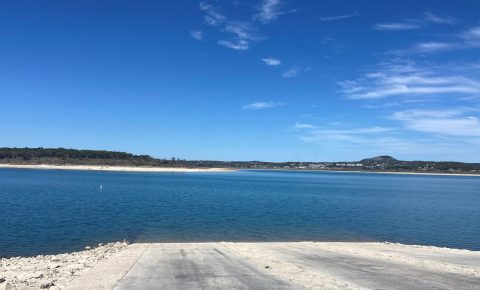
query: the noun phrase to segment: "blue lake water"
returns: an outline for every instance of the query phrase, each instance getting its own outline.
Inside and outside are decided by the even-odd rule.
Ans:
[[[267,171],[243,171],[224,173],[139,173],[53,170],[0,169],[0,257],[57,253],[81,249],[87,245],[126,239],[133,242],[234,241],[387,241],[480,250],[480,177],[407,175],[317,172]]]

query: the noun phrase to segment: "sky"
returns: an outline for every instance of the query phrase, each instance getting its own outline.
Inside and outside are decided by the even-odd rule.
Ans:
[[[18,1],[0,1],[0,147],[56,147],[123,151],[157,157],[204,160],[321,161],[357,160],[379,155],[388,155],[405,160],[423,160],[480,162],[480,0],[375,1],[336,0],[316,1],[271,0],[137,1],[53,1]]]

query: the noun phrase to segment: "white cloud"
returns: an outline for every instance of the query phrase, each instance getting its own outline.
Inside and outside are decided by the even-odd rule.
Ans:
[[[377,147],[378,148],[387,146],[398,146],[402,143],[390,136],[384,134],[389,134],[394,131],[392,128],[388,128],[376,126],[377,127],[355,128],[344,128],[340,129],[334,128],[335,129],[327,128],[315,128],[307,129],[303,134],[299,136],[302,141],[309,143],[323,144],[327,143],[336,148],[347,146],[357,145]]]
[[[226,40],[220,40],[219,39],[218,44],[226,47],[229,48],[240,51],[247,50],[249,49],[249,44],[247,41],[243,40],[234,41]]]
[[[353,13],[344,15],[331,16],[327,16],[319,17],[320,20],[325,22],[330,21],[334,21],[339,20],[346,19],[358,16],[360,16],[360,14],[356,12]]]
[[[217,7],[205,2],[200,2],[200,9],[205,13],[204,18],[205,23],[218,29],[222,32],[230,35],[230,39],[223,39],[218,41],[217,43],[225,47],[240,51],[243,50],[249,50],[251,41],[258,41],[262,38],[258,36],[252,23],[245,21],[232,21],[222,14]]]
[[[272,57],[268,57],[266,58],[262,58],[262,61],[266,64],[270,66],[277,66],[281,64],[281,63],[280,59]]]
[[[421,25],[417,23],[407,22],[393,22],[389,23],[384,23],[376,24],[371,28],[375,30],[388,31],[395,31],[412,30],[421,28]]]
[[[480,47],[480,26],[477,26],[463,32],[460,36],[462,37],[466,44],[467,44],[473,47]]]
[[[422,54],[442,52],[456,50],[471,49],[480,47],[480,25],[450,36],[452,40],[448,42],[427,41],[418,43],[405,50],[394,50],[389,52],[389,54],[404,56],[406,55],[419,53]]]
[[[285,103],[279,102],[275,102],[269,101],[271,102],[256,102],[243,106],[243,110],[259,110],[271,108],[280,106],[285,105]]]
[[[454,17],[450,16],[439,16],[430,11],[426,11],[421,18],[414,19],[410,19],[396,22],[392,22],[376,24],[371,28],[375,30],[390,31],[398,31],[419,29],[424,27],[428,24],[444,24],[453,25],[456,21]]]
[[[298,76],[298,75],[300,72],[300,70],[296,68],[293,68],[283,72],[282,75],[283,78],[292,78]]]
[[[255,34],[254,30],[251,25],[250,23],[244,22],[233,21],[229,21],[225,26],[225,31],[235,35],[238,39],[245,40],[257,40],[258,38]]]
[[[294,126],[294,129],[312,129],[316,127],[310,124],[297,122],[296,123]]]
[[[412,49],[414,52],[423,53],[430,53],[450,50],[455,49],[459,46],[453,43],[437,42],[422,42],[424,43],[419,43],[415,45]]]
[[[424,13],[424,19],[427,21],[432,22],[438,24],[445,24],[452,25],[456,23],[456,19],[454,17],[450,16],[439,16],[430,11],[428,11]]]
[[[408,129],[415,131],[426,133],[430,133],[447,136],[462,137],[480,137],[480,121],[477,117],[467,116],[463,116],[462,110],[455,110],[452,109],[448,110],[410,110],[397,112],[392,115],[392,119],[401,121],[405,126]]]
[[[198,41],[201,41],[203,38],[203,32],[200,30],[193,30],[191,31],[190,32],[190,36],[194,39]]]
[[[258,8],[259,11],[258,14],[254,15],[254,19],[259,21],[263,23],[269,23],[275,20],[281,15],[283,14],[283,13],[280,8],[281,8],[281,4],[282,4],[280,0],[263,0],[261,4]]]
[[[204,19],[207,24],[213,26],[217,26],[225,22],[226,21],[226,17],[222,14],[219,11],[216,7],[207,3],[203,1],[199,3],[201,11],[205,12],[205,14]]]
[[[454,109],[432,110],[426,110],[412,109],[414,110],[409,110],[396,112],[392,115],[392,119],[406,121],[418,118],[447,118],[462,115],[464,110]]]
[[[428,69],[419,69],[407,63],[404,69],[395,65],[387,65],[384,69],[377,72],[367,74],[363,77],[354,81],[343,81],[338,84],[343,87],[342,91],[349,99],[378,99],[393,96],[418,96],[456,94],[459,95],[473,95],[480,94],[480,82],[463,76],[451,75],[440,75],[436,72]]]

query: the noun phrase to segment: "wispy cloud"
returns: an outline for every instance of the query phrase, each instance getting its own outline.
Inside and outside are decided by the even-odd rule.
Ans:
[[[469,29],[465,31],[460,34],[461,38],[465,41],[466,44],[472,47],[480,47],[480,25]]]
[[[430,11],[428,11],[424,13],[424,19],[427,21],[432,22],[438,24],[445,24],[452,25],[456,23],[456,19],[454,17],[450,16],[439,16]]]
[[[455,49],[459,46],[458,45],[454,43],[434,42],[423,42],[421,43],[415,44],[411,50],[412,51],[419,53],[430,53],[444,51]]]
[[[423,16],[416,19],[408,19],[400,21],[388,22],[384,23],[380,23],[373,25],[372,29],[376,30],[385,31],[396,31],[413,30],[422,28],[429,24],[442,24],[453,25],[456,21],[454,17],[446,15],[444,16],[439,16],[430,11],[426,11],[428,12],[424,12]]]
[[[320,20],[325,22],[330,21],[334,21],[339,20],[346,19],[354,17],[360,16],[360,14],[356,12],[354,12],[354,13],[342,15],[332,16],[325,16],[319,17]]]
[[[258,13],[254,15],[253,19],[259,21],[263,23],[269,23],[277,19],[280,15],[284,14],[285,13],[281,11],[282,1],[278,0],[263,0],[261,4],[258,8]]]
[[[285,103],[279,102],[275,102],[272,101],[268,102],[256,102],[243,106],[243,110],[261,110],[276,107],[285,105]]]
[[[456,110],[450,109],[448,110],[410,110],[395,112],[391,117],[392,119],[400,121],[404,124],[407,129],[425,133],[431,133],[445,136],[464,137],[480,137],[480,121],[477,117],[471,116],[465,116],[462,110]]]
[[[300,69],[296,68],[292,68],[288,70],[287,70],[282,73],[282,77],[285,78],[292,78],[296,77],[300,73]]]
[[[389,135],[394,130],[391,128],[376,126],[375,127],[355,128],[310,128],[302,131],[303,133],[298,137],[303,141],[308,143],[323,144],[328,144],[331,146],[335,146],[335,148],[352,146],[353,145],[358,145],[375,147],[381,149],[394,146],[400,146],[403,144],[399,140]]]
[[[469,138],[468,141],[447,139],[440,137],[437,138],[428,136],[412,139],[403,136],[404,130],[399,128],[390,128],[377,126],[373,127],[349,128],[339,128],[335,126],[332,128],[318,128],[298,130],[297,136],[302,142],[316,144],[322,146],[327,150],[334,148],[335,152],[340,152],[349,153],[354,152],[358,154],[358,148],[361,148],[362,153],[366,156],[382,155],[403,156],[422,156],[419,158],[430,158],[424,156],[431,156],[438,159],[439,155],[444,159],[458,159],[461,152],[455,150],[459,145],[470,148],[467,152],[471,152],[479,144],[480,138],[476,137]]]
[[[234,41],[226,40],[219,40],[218,43],[219,45],[236,50],[241,51],[250,49],[249,48],[249,43],[246,41],[241,39],[239,40]]]
[[[384,23],[376,24],[371,28],[375,30],[386,31],[397,31],[420,29],[421,25],[417,23],[397,22],[393,22],[389,23]]]
[[[204,21],[207,25],[218,28],[219,32],[224,34],[228,37],[226,37],[217,41],[219,45],[239,51],[248,50],[250,47],[252,42],[259,41],[263,39],[257,32],[257,26],[250,18],[246,21],[234,21],[229,19],[221,12],[219,8],[203,0],[200,4],[200,9],[204,14]],[[273,20],[276,14],[274,9],[277,5],[271,6],[266,5],[264,13],[270,13],[263,16],[269,17]]]
[[[280,59],[272,57],[268,57],[266,58],[262,58],[262,60],[266,65],[273,66],[277,66],[281,64],[281,63]]]
[[[226,21],[226,17],[221,13],[220,12],[218,8],[206,2],[201,1],[199,5],[200,5],[200,10],[204,12],[205,12],[204,19],[204,20],[208,25],[213,26],[217,26],[222,24]]]
[[[377,99],[394,96],[414,96],[431,95],[454,94],[467,95],[480,94],[480,82],[463,76],[451,75],[441,75],[428,69],[420,69],[410,64],[406,64],[404,68],[394,65],[387,65],[382,70],[372,73],[367,74],[363,77],[357,80],[351,81],[345,81],[338,83],[342,87],[342,91],[349,99]]]
[[[388,52],[388,54],[397,55],[403,56],[413,54],[426,54],[444,52],[457,50],[480,48],[480,26],[476,26],[464,31],[455,34],[450,36],[452,40],[448,42],[443,41],[441,42],[433,41],[421,42],[414,45],[407,49],[399,50],[395,50]]]
[[[295,129],[312,129],[316,127],[310,124],[297,122],[296,122],[294,126],[292,127]]]
[[[190,32],[190,36],[194,39],[198,41],[201,41],[203,38],[203,32],[200,30],[193,30],[191,31]]]

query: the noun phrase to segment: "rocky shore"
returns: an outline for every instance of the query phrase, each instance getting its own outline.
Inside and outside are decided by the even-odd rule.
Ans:
[[[0,260],[0,290],[46,289],[55,290],[63,289],[72,280],[86,273],[101,261],[105,260],[117,255],[127,248],[128,242],[119,242],[104,244],[100,244],[95,247],[86,247],[84,251],[54,255],[41,255],[34,257],[22,257],[4,258]]]

